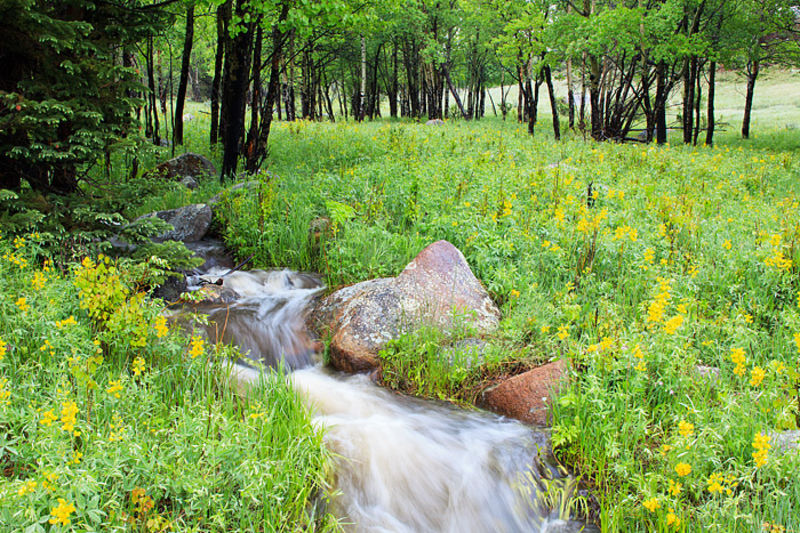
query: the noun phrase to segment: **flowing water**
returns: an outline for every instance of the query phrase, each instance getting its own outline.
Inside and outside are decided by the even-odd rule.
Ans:
[[[206,309],[212,320],[208,330],[213,340],[218,334],[223,342],[236,343],[249,358],[274,366],[281,358],[293,371],[290,377],[315,414],[314,422],[325,428],[326,444],[337,456],[335,511],[347,521],[346,530],[362,532],[553,532],[581,531],[581,524],[561,520],[546,506],[537,490],[544,469],[554,473],[539,457],[539,447],[546,448],[547,436],[520,423],[481,412],[465,410],[395,394],[374,385],[365,374],[350,376],[325,369],[317,360],[317,347],[303,327],[309,302],[322,287],[318,278],[288,271],[234,272],[222,278],[224,287],[239,295],[233,303],[211,306]],[[257,380],[257,371],[247,365],[239,365],[237,375],[243,381]],[[221,271],[213,271],[194,282],[218,281]]]

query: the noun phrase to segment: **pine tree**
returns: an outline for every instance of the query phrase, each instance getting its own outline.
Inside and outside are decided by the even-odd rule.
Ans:
[[[0,5],[0,35],[4,36],[0,50],[0,143],[0,188],[16,190],[26,180],[34,190],[57,193],[68,193],[76,190],[82,173],[104,153],[137,128],[131,112],[137,101],[132,97],[139,89],[135,67],[123,67],[123,51],[147,36],[159,31],[169,20],[161,4],[145,4],[138,0],[111,2],[87,0],[1,0]]]

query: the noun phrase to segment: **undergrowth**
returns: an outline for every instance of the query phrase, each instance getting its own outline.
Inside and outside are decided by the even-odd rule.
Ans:
[[[36,234],[12,239],[0,236],[0,522],[2,531],[149,531],[290,531],[335,529],[335,520],[325,512],[322,490],[327,487],[329,459],[319,431],[311,427],[310,416],[281,373],[270,372],[247,395],[238,392],[228,375],[227,361],[238,357],[231,348],[210,346],[199,336],[188,338],[162,316],[163,308],[140,292],[144,270],[122,267],[107,257],[85,260],[62,271],[43,251]]]

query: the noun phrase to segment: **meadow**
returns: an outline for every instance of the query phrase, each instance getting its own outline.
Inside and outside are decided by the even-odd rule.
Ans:
[[[799,457],[776,446],[777,432],[797,429],[800,416],[800,195],[798,135],[789,125],[799,112],[774,111],[765,97],[757,101],[753,139],[738,141],[733,126],[719,135],[715,147],[593,143],[574,133],[557,143],[547,133],[544,118],[533,139],[514,120],[450,121],[440,128],[398,121],[366,123],[275,123],[269,169],[253,177],[255,189],[226,194],[218,212],[218,230],[240,260],[253,255],[252,267],[285,267],[322,273],[330,289],[375,277],[396,275],[426,244],[444,238],[458,247],[504,313],[499,331],[490,338],[482,365],[442,362],[448,341],[433,332],[410,332],[384,353],[384,375],[395,375],[402,391],[470,405],[482,386],[503,375],[561,358],[569,362],[569,380],[555,404],[552,438],[556,456],[580,478],[591,515],[607,531],[800,531]],[[223,531],[232,528],[278,529],[334,527],[335,518],[313,510],[313,493],[325,484],[327,459],[318,433],[310,428],[307,414],[282,379],[267,379],[259,402],[237,396],[222,377],[215,349],[159,328],[158,307],[139,294],[142,271],[97,259],[62,270],[47,263],[34,235],[0,240],[0,333],[4,440],[0,448],[0,521],[25,530],[100,530],[108,522],[118,529]],[[221,187],[210,179],[194,192],[169,184],[148,183],[150,197],[127,205],[127,216],[206,199]],[[190,149],[215,157],[205,143],[205,119],[199,104],[187,135]],[[101,296],[120,304],[107,310],[90,297],[108,286],[119,288]],[[320,217],[328,217],[331,227],[317,239],[308,229]],[[311,483],[300,483],[298,472],[310,472]],[[766,125],[777,112],[785,123]],[[189,474],[187,464],[198,464],[199,474]]]

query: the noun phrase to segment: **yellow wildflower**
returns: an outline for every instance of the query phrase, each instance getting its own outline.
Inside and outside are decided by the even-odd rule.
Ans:
[[[51,424],[58,419],[52,409],[43,413],[42,418],[39,423],[50,428]]]
[[[0,337],[0,360],[1,362],[4,358],[7,352],[7,346],[4,341]]]
[[[731,239],[727,239],[723,242],[722,246],[727,250],[729,250],[732,248],[732,244],[730,240]]]
[[[62,426],[62,430],[75,433],[75,424],[77,420],[76,416],[79,411],[77,404],[71,400],[66,402],[62,402],[61,418]]]
[[[674,334],[677,330],[682,324],[685,318],[681,315],[676,315],[665,323],[663,328],[665,333],[670,335]]]
[[[133,361],[131,365],[131,369],[136,377],[144,371],[145,367],[145,360],[141,356],[137,356]]]
[[[679,433],[684,437],[690,437],[693,433],[695,428],[693,424],[684,421],[680,421],[678,425]]]
[[[661,507],[659,502],[657,498],[653,498],[643,501],[643,505],[648,511],[653,512],[654,512]]]
[[[731,350],[731,361],[738,365],[742,365],[746,362],[746,358],[744,354],[744,350],[742,348],[732,347]]]
[[[52,524],[68,525],[70,522],[70,515],[77,510],[75,506],[62,498],[58,498],[59,505],[53,508],[50,513],[52,517],[49,519],[49,523]]]
[[[191,341],[191,348],[189,352],[192,359],[196,358],[204,353],[204,340],[199,336],[192,336]]]
[[[751,371],[751,377],[750,384],[756,387],[760,385],[764,378],[766,374],[765,370],[760,367],[756,366]]]
[[[17,495],[24,496],[25,494],[34,492],[37,486],[37,482],[32,480],[27,480],[29,481],[24,482],[17,491]]]
[[[43,290],[46,284],[47,279],[45,275],[41,271],[37,271],[34,275],[31,281],[32,288],[37,292]]]
[[[674,526],[677,530],[680,526],[681,521],[674,512],[674,509],[670,508],[668,513],[666,519],[667,526]]]
[[[711,494],[718,493],[722,493],[724,489],[722,482],[724,481],[722,476],[716,473],[712,473],[710,477],[708,478],[707,483],[708,486],[707,489]]]
[[[5,378],[0,378],[0,406],[6,406],[10,404],[10,400],[11,392],[5,388],[9,380]]]
[[[109,386],[106,390],[107,393],[112,395],[116,398],[120,398],[120,391],[122,391],[124,387],[122,385],[120,380],[113,380],[109,382]]]
[[[684,477],[690,474],[691,470],[691,466],[687,463],[678,463],[675,467],[676,472],[680,477]]]
[[[563,325],[558,328],[557,336],[560,340],[564,340],[568,335],[568,325]]]
[[[25,297],[19,297],[16,301],[15,303],[18,308],[24,313],[29,309],[29,305],[28,305]]]
[[[71,315],[66,319],[58,321],[55,322],[56,327],[59,329],[63,328],[64,326],[73,325],[77,324],[77,322],[74,317],[74,316]]]
[[[673,496],[677,496],[681,493],[682,485],[680,482],[672,481],[674,480],[670,479],[668,480],[669,484],[669,487],[668,492]]]
[[[752,445],[756,451],[752,453],[752,455],[755,461],[756,467],[764,466],[767,462],[768,451],[772,446],[768,443],[772,436],[762,433],[760,433],[756,435],[755,434]]]

